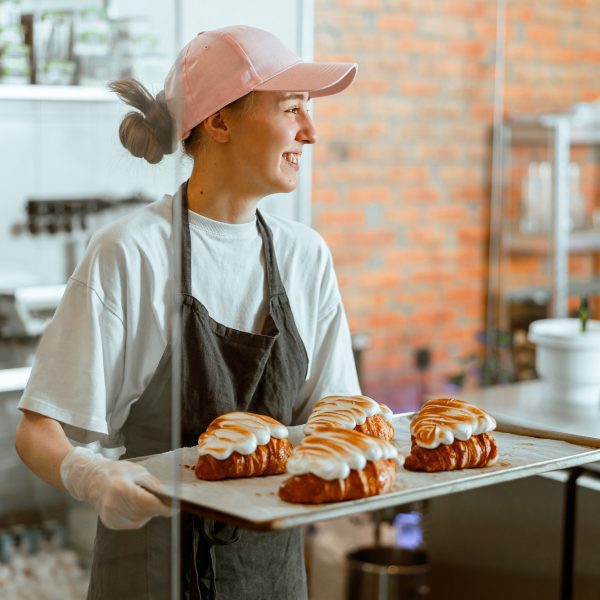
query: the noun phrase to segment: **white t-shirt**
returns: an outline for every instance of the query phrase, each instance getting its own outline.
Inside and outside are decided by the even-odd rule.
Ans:
[[[116,448],[124,444],[120,432],[132,405],[146,388],[166,347],[173,317],[173,286],[170,278],[172,254],[172,196],[161,199],[109,225],[93,237],[81,262],[68,282],[63,298],[38,347],[30,378],[18,406],[59,420],[70,438],[83,443],[98,441],[104,448]],[[287,219],[265,215],[265,219],[272,231],[276,258],[298,331],[305,346],[309,361],[307,377],[295,405],[294,423],[304,423],[315,402],[329,393],[360,394],[349,331],[329,251],[322,237],[309,227]],[[189,211],[192,252],[192,293],[207,309],[213,319],[235,329],[256,333],[260,331],[268,308],[267,288],[262,240],[255,223],[231,224],[214,221]]]

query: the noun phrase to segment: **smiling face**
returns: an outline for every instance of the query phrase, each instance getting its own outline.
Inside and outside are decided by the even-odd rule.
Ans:
[[[316,142],[316,132],[311,117],[307,111],[308,93],[273,92],[255,92],[246,107],[238,111],[232,111],[228,123],[230,134],[228,149],[232,167],[231,172],[232,178],[245,188],[247,193],[263,196],[279,192],[291,192],[296,188],[298,174],[302,161],[301,155],[305,144],[312,144]]]

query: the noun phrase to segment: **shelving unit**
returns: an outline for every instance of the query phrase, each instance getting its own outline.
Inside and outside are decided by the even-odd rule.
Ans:
[[[89,86],[83,86],[73,85],[67,86],[35,85],[10,85],[2,84],[0,87],[0,100],[28,100],[51,101],[84,101],[117,102],[117,96],[106,88]]]
[[[514,118],[504,122],[498,131],[502,156],[496,178],[499,190],[492,200],[490,231],[490,261],[487,329],[489,333],[486,351],[488,360],[498,361],[498,355],[502,353],[498,339],[502,337],[501,333],[514,333],[515,326],[511,321],[511,302],[536,302],[547,317],[567,317],[574,302],[573,296],[600,296],[600,224],[592,215],[600,216],[598,177],[600,163],[600,124],[586,127],[573,123],[571,115],[541,115],[543,116]],[[547,227],[541,231],[524,231],[521,221],[528,163],[540,160],[546,163],[547,185]],[[586,178],[594,168],[595,188],[593,194],[585,193],[585,226],[572,228],[570,217],[571,198],[569,176],[569,164],[580,160],[585,159]],[[577,277],[568,264],[575,257],[589,257],[590,262],[584,276]],[[533,229],[542,224],[534,222]],[[534,199],[541,203],[541,198]]]

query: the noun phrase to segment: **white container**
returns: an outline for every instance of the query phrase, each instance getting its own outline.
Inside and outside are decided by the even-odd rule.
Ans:
[[[580,319],[544,319],[532,322],[529,327],[528,339],[536,345],[536,370],[541,380],[546,384],[548,400],[555,402],[583,407],[598,408],[600,401],[600,321],[587,321],[587,332],[582,332]]]

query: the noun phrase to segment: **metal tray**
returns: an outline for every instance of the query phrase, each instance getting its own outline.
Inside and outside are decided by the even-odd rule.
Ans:
[[[394,489],[381,495],[359,500],[317,505],[291,504],[278,499],[277,490],[287,474],[265,477],[227,480],[210,482],[197,480],[193,471],[197,456],[195,448],[184,448],[138,460],[159,479],[164,487],[163,491],[150,490],[165,501],[178,500],[182,510],[249,529],[264,530],[277,530],[384,508],[522,478],[553,470],[571,467],[600,460],[600,439],[591,438],[517,426],[499,422],[495,434],[500,450],[499,461],[491,467],[436,473],[418,473],[399,468]],[[404,456],[408,455],[410,448],[409,424],[412,414],[394,415],[393,422],[396,431],[395,442]],[[300,427],[290,429],[290,438],[293,444],[301,438]]]

